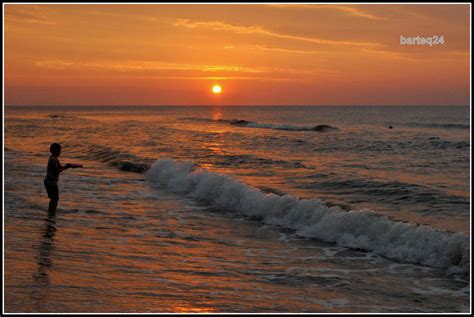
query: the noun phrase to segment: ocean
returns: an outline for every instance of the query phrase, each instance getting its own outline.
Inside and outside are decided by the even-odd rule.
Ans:
[[[398,106],[244,106],[227,107],[133,106],[18,107],[8,106],[4,108],[4,312],[240,312],[385,313],[470,312],[470,107]],[[61,175],[59,207],[55,216],[48,215],[48,199],[43,185],[50,145],[53,141],[62,144],[61,163],[82,163],[85,168],[65,170]]]

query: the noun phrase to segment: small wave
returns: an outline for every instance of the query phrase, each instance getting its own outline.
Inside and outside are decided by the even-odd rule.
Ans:
[[[124,153],[113,149],[112,148],[94,145],[89,147],[89,149],[84,152],[80,151],[75,152],[72,150],[69,152],[80,158],[96,160],[116,167],[123,171],[126,171],[139,173],[143,173],[149,169],[150,164],[132,154],[128,153]]]
[[[260,168],[273,166],[285,168],[310,168],[298,161],[293,161],[277,159],[273,159],[261,157],[249,154],[221,154],[217,155],[213,154],[207,157],[208,159],[212,159],[212,163],[217,165],[226,166],[235,166],[246,165],[255,168],[256,166]]]
[[[466,148],[470,147],[470,143],[466,141],[450,141],[442,140],[439,138],[430,138],[429,140],[432,147],[435,148],[439,149],[456,148]]]
[[[342,246],[372,251],[389,258],[441,268],[453,271],[457,270],[468,274],[470,258],[468,237],[460,233],[449,233],[424,225],[419,225],[397,222],[368,210],[357,210],[345,211],[337,206],[330,207],[319,199],[300,199],[291,195],[280,196],[272,193],[264,193],[256,188],[250,187],[231,177],[196,168],[191,162],[179,163],[171,159],[162,159],[156,161],[146,173],[146,178],[169,189],[207,203],[217,208],[221,208],[261,219],[265,223],[276,225],[295,230],[298,235],[336,243]]]
[[[200,122],[206,122],[210,123],[218,121],[221,121],[221,119],[215,120],[216,119],[205,118],[187,117],[176,118],[177,121],[183,121]]]
[[[396,181],[388,181],[355,178],[345,179],[338,178],[333,175],[316,173],[297,178],[293,178],[290,182],[294,182],[296,187],[307,189],[315,189],[333,194],[338,194],[353,195],[359,199],[363,199],[369,201],[383,201],[383,203],[399,206],[408,205],[413,210],[427,214],[445,213],[447,206],[451,207],[450,214],[463,213],[469,206],[469,199],[465,197],[449,194],[441,190],[416,184]]]
[[[431,128],[438,129],[469,129],[470,125],[469,124],[449,123],[420,123],[415,122],[407,124],[410,126],[415,127]]]
[[[258,189],[264,193],[271,193],[279,196],[283,196],[287,194],[275,188],[264,186],[258,186]]]
[[[114,166],[118,166],[120,170],[125,171],[127,171],[139,173],[144,173],[147,169],[148,171],[149,166],[145,164],[129,162],[130,161],[119,161],[111,163]]]
[[[67,114],[57,114],[53,113],[46,116],[49,118],[56,119],[72,119],[76,118],[75,116]]]

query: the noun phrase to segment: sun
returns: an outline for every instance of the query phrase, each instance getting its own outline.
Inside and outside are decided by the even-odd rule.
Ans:
[[[212,92],[215,94],[220,94],[222,91],[222,89],[220,85],[214,85],[212,88]]]

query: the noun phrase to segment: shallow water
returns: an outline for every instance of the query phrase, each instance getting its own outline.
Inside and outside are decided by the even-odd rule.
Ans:
[[[468,312],[470,291],[468,279],[469,263],[461,263],[453,257],[465,255],[469,231],[469,109],[461,108],[349,108],[227,108],[159,107],[149,108],[115,107],[7,108],[5,117],[5,311],[13,312]],[[61,175],[59,210],[53,218],[47,215],[47,199],[42,185],[50,142],[63,143],[62,162],[82,163],[86,168],[67,171]],[[383,250],[371,223],[340,220],[346,210],[358,210],[366,208],[378,216],[372,220],[389,228],[401,228],[409,240],[391,237],[398,253]],[[248,192],[252,195],[250,202],[272,200],[280,213],[241,205],[231,199]],[[301,222],[323,211],[336,226],[323,235],[314,229],[322,223],[314,221],[304,228]],[[438,252],[436,258],[411,256],[420,246]],[[304,130],[319,125],[328,125],[338,130],[319,131]],[[173,170],[183,168],[182,160],[194,162],[191,170]],[[299,208],[304,204],[322,204],[313,209]],[[234,119],[250,121],[236,125]],[[365,217],[363,211],[349,214]],[[438,259],[447,255],[446,263]]]

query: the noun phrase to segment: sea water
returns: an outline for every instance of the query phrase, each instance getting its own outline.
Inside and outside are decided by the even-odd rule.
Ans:
[[[470,115],[468,107],[349,106],[293,107],[157,107],[123,106],[79,107],[5,107],[4,151],[5,309],[9,312],[468,312],[470,291]],[[49,154],[49,145],[54,142],[62,143],[61,163],[82,163],[85,168],[68,170],[61,174],[59,209],[53,218],[47,214],[48,199],[42,183]]]

